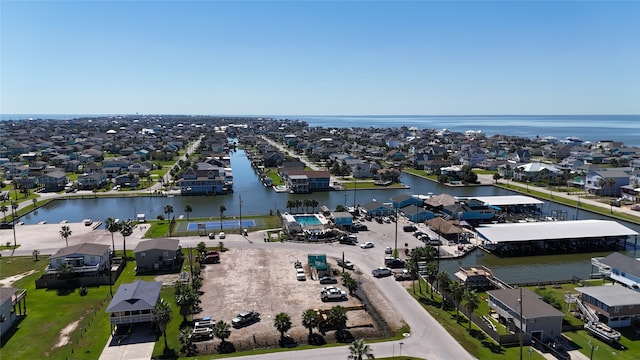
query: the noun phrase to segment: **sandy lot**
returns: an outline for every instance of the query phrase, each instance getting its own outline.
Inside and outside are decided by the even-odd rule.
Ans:
[[[306,343],[308,332],[301,324],[302,313],[308,309],[329,309],[337,304],[346,307],[362,304],[357,298],[350,296],[347,301],[331,302],[322,302],[320,296],[321,288],[328,285],[319,284],[316,274],[311,274],[306,263],[308,253],[294,250],[246,249],[233,249],[221,255],[221,263],[206,265],[203,272],[202,316],[210,315],[213,319],[229,322],[239,311],[254,310],[261,314],[261,321],[240,329],[232,329],[230,340],[238,350],[261,347],[276,346],[280,335],[273,325],[273,318],[280,312],[285,312],[291,315],[293,326],[288,334],[300,343]],[[347,326],[356,338],[364,336],[380,336],[380,331],[372,317],[364,310],[355,310],[347,312],[348,320]],[[361,287],[391,327],[397,328],[402,325],[398,317],[387,303],[375,290],[375,285],[369,277],[353,275],[361,280]],[[307,278],[306,282],[296,280],[294,263],[297,258],[303,263]],[[211,352],[220,340],[214,340],[200,343],[199,347],[206,352]],[[327,342],[335,342],[334,331],[330,331],[323,335]],[[333,259],[327,259],[331,267],[338,269]],[[338,276],[338,286],[344,289]]]

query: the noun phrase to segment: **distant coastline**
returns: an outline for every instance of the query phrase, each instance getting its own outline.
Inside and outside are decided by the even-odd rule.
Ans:
[[[551,137],[561,140],[571,137],[577,137],[585,141],[595,142],[603,140],[620,141],[627,146],[640,146],[640,115],[226,115],[192,115],[196,116],[230,117],[250,117],[280,120],[286,119],[306,121],[311,127],[340,128],[358,127],[367,128],[398,128],[403,126],[421,129],[447,129],[454,132],[481,131],[488,136],[498,135],[515,136],[528,138]],[[76,118],[117,116],[119,114],[0,114],[0,120],[48,119],[63,120]]]

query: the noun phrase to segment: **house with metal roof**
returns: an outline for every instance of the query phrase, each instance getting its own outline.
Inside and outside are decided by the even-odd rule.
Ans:
[[[562,331],[562,322],[564,314],[562,311],[556,309],[543,301],[539,295],[527,289],[519,288],[508,289],[492,290],[487,292],[489,307],[495,310],[499,317],[501,323],[514,332],[518,333],[522,332],[524,341],[528,342],[532,339],[544,340],[548,338],[554,338],[561,335]]]
[[[171,271],[180,269],[182,262],[181,248],[177,239],[159,238],[139,242],[134,250],[136,261],[136,273],[141,273],[153,271]]]
[[[135,282],[121,285],[105,311],[110,314],[110,325],[129,324],[154,321],[154,317],[153,310],[160,297],[160,291],[162,286],[162,282],[148,282],[140,280]]]
[[[610,327],[623,327],[630,326],[634,318],[640,318],[640,293],[621,285],[616,284],[612,285],[577,287],[576,290],[581,293],[581,299],[583,304],[595,311],[598,316],[600,321],[606,324]]]
[[[110,245],[91,243],[83,243],[62,248],[50,257],[49,264],[45,270],[46,274],[56,274],[58,266],[63,263],[67,263],[71,265],[75,274],[79,276],[95,276],[105,271],[109,266]]]
[[[600,258],[600,263],[608,267],[608,277],[614,281],[622,284],[636,291],[640,291],[640,260],[627,256],[617,252],[615,252],[601,259]]]

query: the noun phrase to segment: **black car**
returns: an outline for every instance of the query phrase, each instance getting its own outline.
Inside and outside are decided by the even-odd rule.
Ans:
[[[342,259],[336,259],[338,266],[342,267],[346,269],[352,270],[354,269],[354,265],[349,261],[345,260],[344,262]]]
[[[397,258],[385,258],[385,265],[390,268],[404,268],[405,266],[405,261],[401,259]]]
[[[320,284],[335,284],[338,282],[337,279],[329,276],[323,276],[323,277],[319,279]]]
[[[367,231],[368,229],[369,228],[365,225],[360,223],[356,223],[351,226],[352,230],[361,231]]]
[[[251,324],[260,320],[260,315],[259,313],[252,310],[250,311],[249,311],[237,314],[236,317],[233,318],[231,322],[234,328],[238,328]]]
[[[412,225],[407,225],[403,226],[403,231],[406,232],[413,232],[417,230],[416,226]]]
[[[12,229],[14,227],[13,223],[2,222],[4,223],[0,223],[0,229]]]

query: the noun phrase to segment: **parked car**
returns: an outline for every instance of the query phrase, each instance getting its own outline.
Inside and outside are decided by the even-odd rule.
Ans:
[[[415,231],[413,234],[414,237],[419,238],[419,236],[424,235],[425,235],[425,233],[421,231]]]
[[[209,239],[215,239],[216,236],[215,233],[209,233],[208,236]]]
[[[412,225],[407,225],[403,226],[403,231],[406,232],[413,232],[417,230],[416,226]]]
[[[365,242],[360,245],[361,248],[365,249],[369,248],[373,248],[374,247],[374,243],[372,242]]]
[[[0,229],[12,229],[14,227],[13,223],[3,222],[4,223],[0,223]]]
[[[333,288],[323,292],[321,295],[321,300],[324,301],[340,301],[347,300],[347,296],[346,292],[338,288]]]
[[[219,236],[220,239],[225,239],[226,236],[224,232],[220,232],[218,236]]]
[[[206,254],[205,255],[203,258],[202,263],[207,264],[220,263],[220,258],[219,253],[215,251],[211,251]]]
[[[354,269],[354,265],[349,261],[348,260],[336,259],[338,266],[342,267],[346,269],[352,270]]]
[[[354,245],[358,243],[357,238],[356,236],[352,235],[343,235],[340,239],[340,243],[343,244]]]
[[[390,268],[386,267],[379,267],[373,270],[372,271],[372,275],[377,278],[383,277],[390,276],[392,275],[392,271]]]
[[[306,277],[303,269],[301,268],[296,268],[296,279],[299,281],[306,281]]]
[[[324,276],[319,279],[320,284],[335,284],[338,282],[336,278],[329,276]]]
[[[393,252],[393,251],[392,247],[388,246],[386,247],[385,248],[385,254],[392,254]]]
[[[233,327],[238,328],[249,325],[260,320],[260,314],[257,312],[252,310],[237,314],[231,321]]]
[[[351,225],[352,230],[361,231],[367,231],[368,229],[369,228],[365,225],[360,223],[355,223]]]
[[[404,268],[405,266],[405,261],[399,258],[390,257],[386,257],[385,260],[385,264],[387,267],[394,268]]]
[[[401,281],[410,280],[414,279],[414,278],[409,271],[405,269],[400,272],[395,274],[394,276],[396,281]]]

